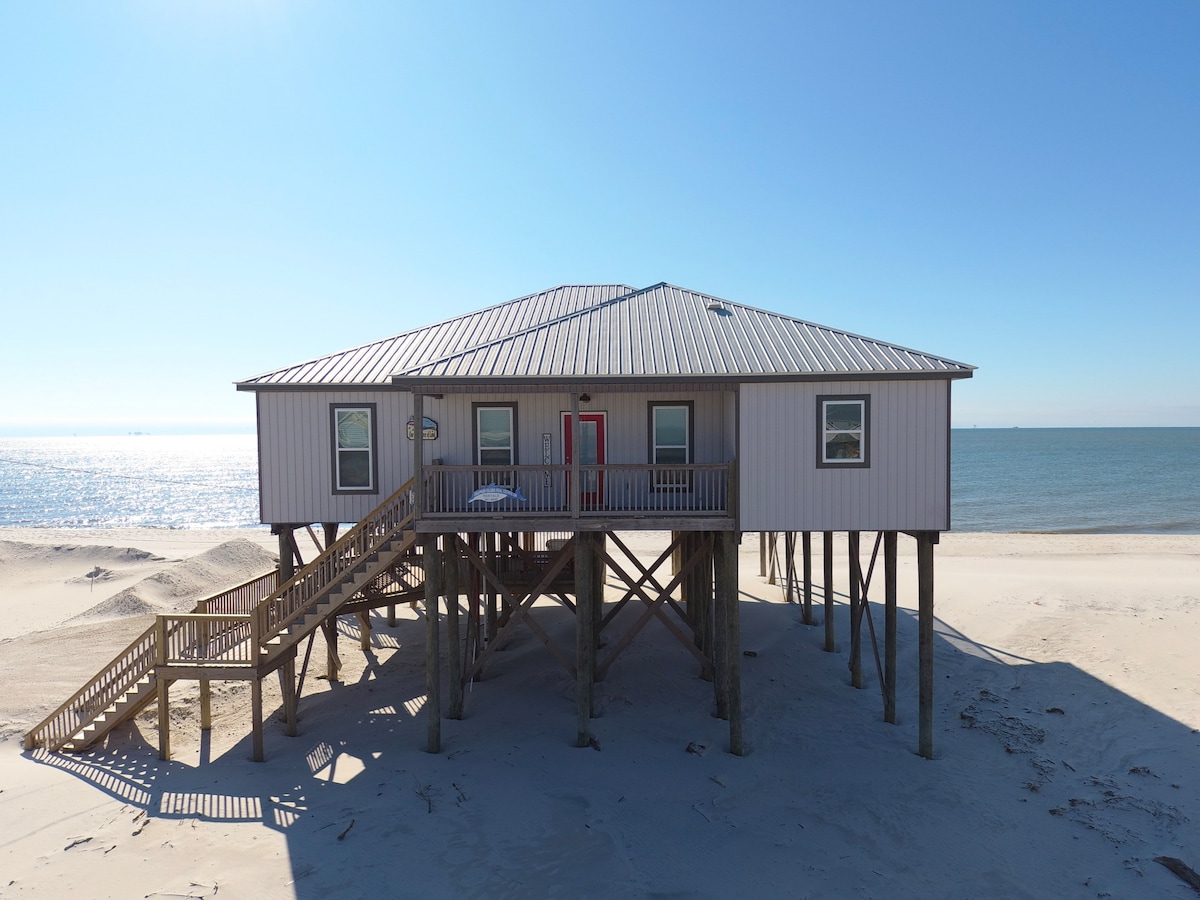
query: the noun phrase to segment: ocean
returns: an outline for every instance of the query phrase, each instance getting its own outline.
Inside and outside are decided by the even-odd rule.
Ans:
[[[1200,428],[1009,428],[952,430],[951,528],[957,531],[1068,533],[1200,533]]]
[[[1015,429],[957,429],[952,432],[952,525],[954,531],[1013,531],[1054,533],[1200,533],[1200,428]],[[0,439],[0,526],[79,528],[102,527],[234,528],[258,526],[256,436],[129,436]]]
[[[123,527],[196,528],[237,528],[258,526],[257,440],[255,435],[207,435],[185,436],[130,435],[126,436],[25,438],[0,439],[0,526],[74,528]]]

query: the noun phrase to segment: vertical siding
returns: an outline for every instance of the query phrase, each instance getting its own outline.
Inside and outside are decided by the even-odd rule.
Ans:
[[[411,395],[405,392],[264,392],[259,394],[259,435],[262,520],[266,523],[357,522],[410,477],[412,449],[405,432],[407,420],[411,413]],[[332,481],[332,454],[330,404],[375,403],[379,493],[334,495]]]
[[[732,458],[726,451],[734,439],[727,435],[724,393],[711,392],[683,393],[591,393],[591,401],[581,406],[581,412],[607,413],[607,462],[615,464],[639,464],[647,462],[649,419],[649,403],[689,401],[694,403],[695,462],[726,462]],[[524,393],[514,395],[496,394],[479,395],[469,394],[446,395],[441,401],[425,401],[438,405],[443,412],[438,454],[446,465],[469,465],[474,463],[472,404],[479,402],[494,404],[514,403],[517,407],[518,462],[524,466],[542,463],[542,434],[551,434],[552,460],[557,465],[563,463],[562,414],[570,411],[570,395],[565,393],[538,394]]]
[[[412,395],[406,391],[262,392],[258,395],[261,501],[263,523],[357,522],[411,477],[413,448],[406,435],[406,422],[412,414]],[[648,462],[648,403],[693,400],[696,463],[730,462],[735,445],[733,392],[697,392],[593,394],[583,411],[607,413],[607,458],[610,463],[640,464]],[[438,422],[438,440],[424,442],[425,460],[441,459],[447,465],[474,464],[473,402],[517,404],[518,462],[527,466],[542,463],[542,433],[551,434],[552,462],[563,463],[561,414],[570,409],[570,394],[515,394],[454,394],[423,398],[424,415]],[[332,483],[330,404],[369,403],[376,404],[379,493],[366,495],[333,494]]]
[[[740,388],[740,526],[745,530],[944,530],[948,528],[948,445],[949,385],[947,381],[851,381],[745,384]],[[816,396],[823,394],[866,394],[871,396],[870,468],[840,469],[816,467],[817,429]]]

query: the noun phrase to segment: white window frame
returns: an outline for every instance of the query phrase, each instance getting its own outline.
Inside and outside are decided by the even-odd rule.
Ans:
[[[817,397],[817,466],[824,468],[865,468],[870,466],[870,395],[855,394],[857,395],[823,395]],[[860,407],[859,429],[838,428],[830,426],[828,408],[834,405],[848,405],[856,404]],[[859,443],[859,455],[855,457],[832,457],[828,455],[831,438],[839,434],[856,435]]]
[[[332,477],[334,494],[372,494],[378,492],[376,413],[376,404],[332,404],[331,409]],[[341,413],[365,413],[367,417],[367,447],[342,447],[340,439]],[[360,453],[365,451],[367,455],[367,484],[343,484],[343,454]]]
[[[475,465],[488,468],[487,480],[510,487],[515,481],[515,474],[512,470],[518,463],[517,407],[516,403],[475,403],[473,411],[474,443]],[[490,447],[484,448],[481,443],[482,430],[479,416],[485,411],[506,410],[509,416],[509,444],[507,448]],[[501,466],[483,462],[483,453],[485,449],[491,451],[502,449],[508,449],[509,461]]]
[[[652,465],[671,465],[659,462],[658,455],[660,449],[684,450],[685,459],[683,466],[690,466],[694,459],[693,452],[694,437],[693,433],[694,407],[690,401],[682,402],[661,401],[650,403],[649,429],[650,461]],[[682,409],[685,414],[685,444],[662,444],[658,442],[657,424],[659,410]],[[651,486],[655,490],[676,490],[687,491],[691,490],[691,469],[684,469],[682,478],[667,471],[655,470]]]

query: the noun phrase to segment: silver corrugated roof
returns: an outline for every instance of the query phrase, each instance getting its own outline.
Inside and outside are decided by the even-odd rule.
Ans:
[[[746,377],[846,375],[893,376],[916,374],[970,377],[973,366],[662,283],[640,290],[621,285],[563,286],[325,358],[263,375],[238,385],[249,390],[268,385],[376,384],[416,379],[473,380],[600,378]]]
[[[538,324],[563,318],[582,309],[636,291],[628,285],[580,285],[556,287],[361,346],[259,375],[238,383],[238,387],[252,390],[262,386],[365,385],[387,385],[394,375],[445,356],[484,346],[508,335],[526,330]]]

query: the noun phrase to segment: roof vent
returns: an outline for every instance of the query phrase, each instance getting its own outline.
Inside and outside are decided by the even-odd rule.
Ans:
[[[706,307],[709,311],[718,312],[724,311],[724,306],[721,300],[716,298],[710,298]]]

